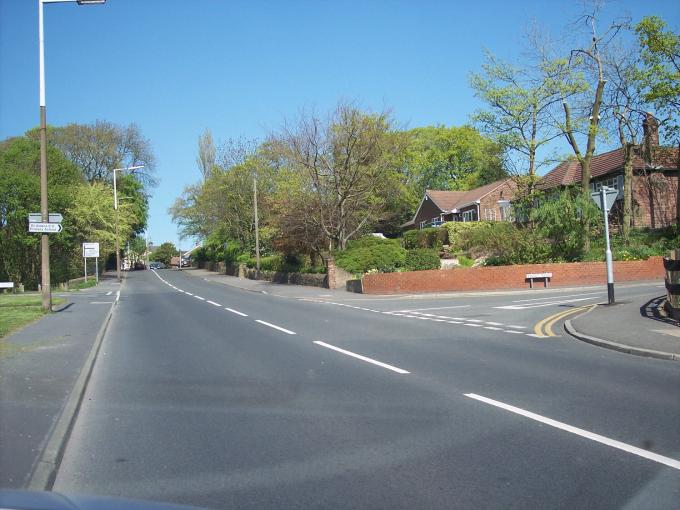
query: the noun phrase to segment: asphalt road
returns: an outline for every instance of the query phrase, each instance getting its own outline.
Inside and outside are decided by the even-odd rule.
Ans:
[[[535,323],[566,308],[596,302],[606,296],[598,289],[424,299],[370,298],[311,291],[302,298],[284,298],[231,288],[176,271],[131,272],[108,331],[53,489],[65,493],[112,495],[221,508],[676,508],[680,497],[680,363],[639,358],[586,345],[564,336],[538,338]],[[619,300],[663,291],[656,285],[619,288]]]

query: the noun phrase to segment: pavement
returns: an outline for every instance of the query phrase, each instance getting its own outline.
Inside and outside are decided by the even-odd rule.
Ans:
[[[665,313],[663,304],[666,298],[665,293],[652,291],[632,299],[620,299],[613,305],[602,303],[585,313],[565,322],[565,327],[568,332],[579,339],[599,346],[637,355],[676,360],[680,360],[680,328],[678,322]]]
[[[65,298],[66,304],[59,307],[60,311],[48,315],[1,340],[3,348],[0,352],[0,488],[26,488],[40,458],[45,449],[72,391],[102,323],[113,305],[119,286],[115,279],[103,278],[99,286],[80,291],[54,294]]]

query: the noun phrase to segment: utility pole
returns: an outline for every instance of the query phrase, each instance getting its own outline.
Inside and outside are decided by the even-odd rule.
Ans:
[[[43,2],[39,1],[39,75],[40,82],[39,86],[40,126],[40,195],[41,218],[43,223],[49,221],[47,179],[47,156],[46,123],[45,79],[44,50],[43,7]],[[50,255],[48,233],[41,234],[41,281],[42,309],[45,311],[51,311]]]
[[[257,198],[257,178],[258,177],[254,176],[253,183],[254,205],[254,219],[255,229],[256,251],[256,271],[257,277],[259,280],[260,272],[260,257],[259,234],[258,205]]]

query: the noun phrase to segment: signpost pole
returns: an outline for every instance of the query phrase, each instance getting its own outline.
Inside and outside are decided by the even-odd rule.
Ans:
[[[98,257],[96,257],[95,260],[95,276],[96,282],[98,285],[99,280],[98,275]]]
[[[606,190],[604,186],[600,190],[600,198],[604,217],[604,221],[606,245],[606,250],[605,254],[606,262],[607,283],[608,301],[609,305],[615,304],[613,268],[612,256],[610,244],[608,217],[608,211],[606,199]]]
[[[87,259],[88,258],[84,257],[84,274],[85,282],[87,282]]]

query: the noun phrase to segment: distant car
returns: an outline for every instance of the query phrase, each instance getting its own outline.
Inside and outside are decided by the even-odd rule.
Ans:
[[[137,271],[138,270],[145,270],[146,268],[144,262],[138,261],[136,262],[135,262],[133,266],[133,270]]]
[[[152,269],[162,269],[166,268],[165,264],[161,262],[155,261],[156,262],[151,262],[149,266],[151,270]]]

